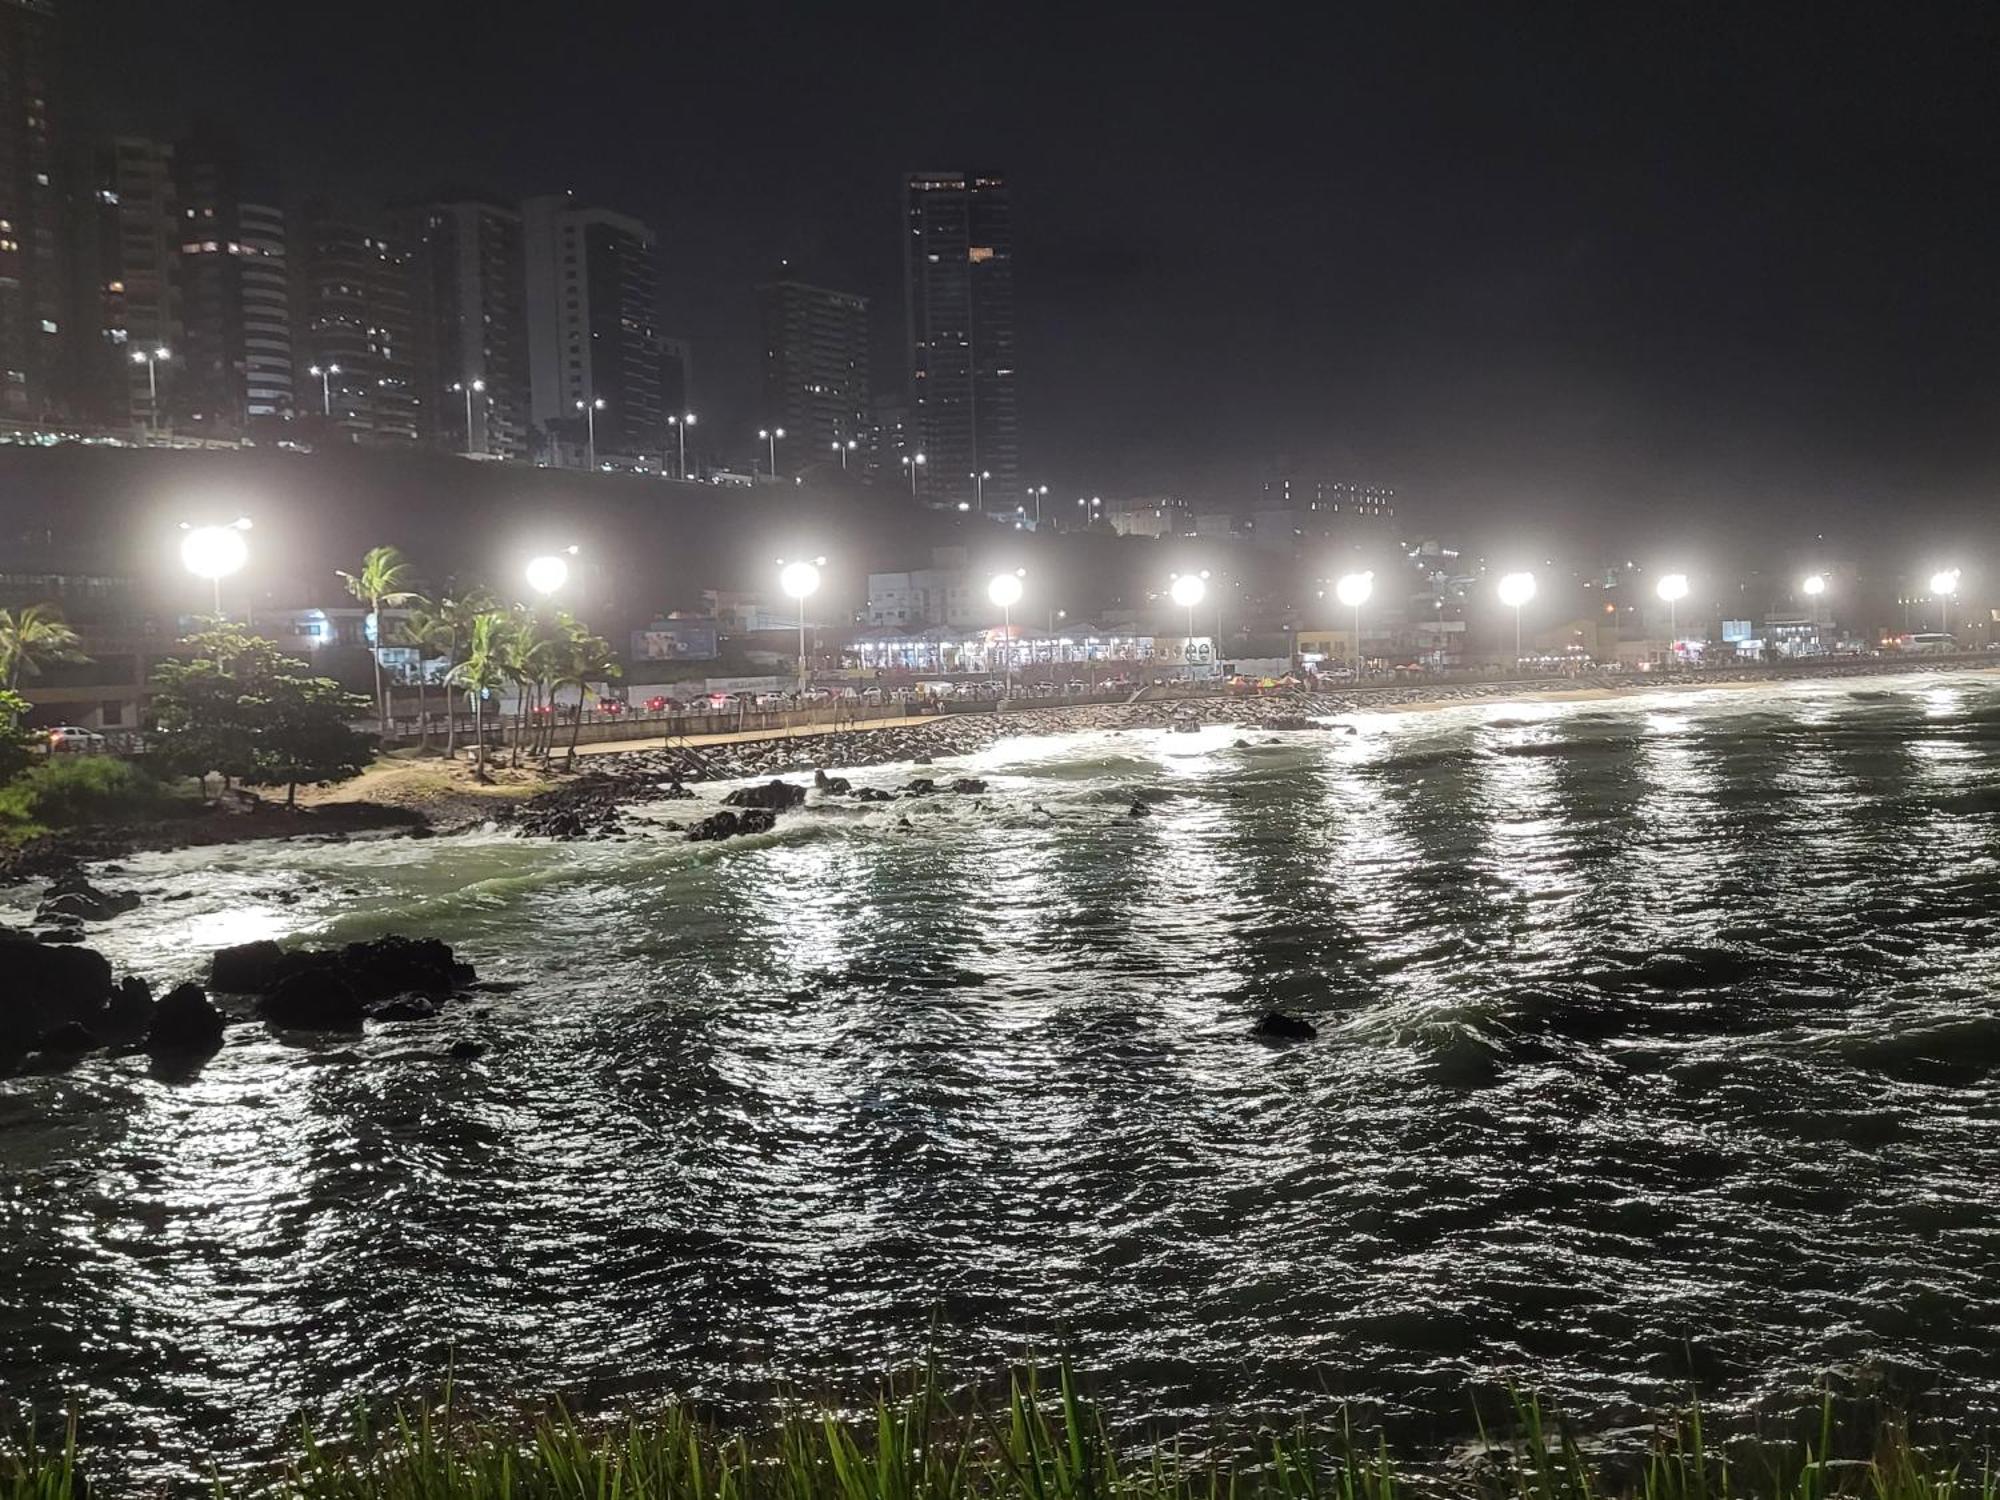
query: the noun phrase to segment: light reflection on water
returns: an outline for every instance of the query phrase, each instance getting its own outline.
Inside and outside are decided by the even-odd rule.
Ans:
[[[2000,1178],[1995,685],[1966,677],[1350,717],[1354,733],[1152,732],[1011,741],[925,775],[986,777],[988,793],[791,814],[774,834],[714,847],[648,839],[563,846],[490,837],[192,851],[137,860],[125,881],[167,893],[104,930],[114,963],[164,983],[191,971],[209,946],[263,935],[335,941],[396,929],[439,934],[520,991],[463,1002],[444,1020],[298,1044],[246,1027],[193,1079],[153,1080],[134,1059],[0,1085],[0,1387],[54,1411],[74,1396],[98,1439],[139,1455],[244,1454],[279,1439],[292,1416],[454,1374],[472,1400],[562,1393],[591,1407],[676,1394],[747,1405],[780,1379],[852,1393],[929,1345],[968,1375],[1028,1350],[1066,1349],[1148,1421],[1290,1422],[1356,1396],[1429,1433],[1461,1427],[1468,1382],[1523,1379],[1593,1422],[1623,1422],[1694,1375],[1716,1404],[1794,1397],[1816,1378],[1873,1361],[1896,1379],[1930,1379],[1989,1416],[2000,1372],[1987,1235]],[[1246,1031],[1271,1006],[1312,1016],[1320,1042],[1273,1048]],[[464,1035],[490,1045],[472,1065],[442,1055]],[[855,772],[857,783],[899,786],[907,767]]]

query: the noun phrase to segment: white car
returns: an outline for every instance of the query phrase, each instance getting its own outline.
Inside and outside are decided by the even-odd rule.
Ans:
[[[68,725],[57,725],[47,731],[48,745],[51,753],[104,753],[109,745],[104,735],[80,726]]]

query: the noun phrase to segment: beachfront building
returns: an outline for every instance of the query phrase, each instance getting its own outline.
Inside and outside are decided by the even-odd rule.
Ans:
[[[854,637],[845,652],[863,671],[881,674],[985,675],[1007,669],[1045,674],[1070,669],[1087,681],[1149,667],[1154,663],[1157,643],[1153,636],[1113,633],[1083,623],[1059,633],[1035,630],[1015,625],[1011,642],[1002,626],[963,629],[939,626],[910,630],[869,630]]]

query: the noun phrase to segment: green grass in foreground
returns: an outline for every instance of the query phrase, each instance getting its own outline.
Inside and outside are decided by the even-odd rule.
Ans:
[[[1122,1455],[1064,1371],[1058,1391],[1042,1391],[1031,1375],[1016,1378],[1007,1404],[995,1413],[955,1407],[929,1389],[881,1402],[868,1420],[794,1416],[759,1434],[725,1435],[677,1407],[621,1425],[588,1425],[559,1412],[526,1427],[465,1420],[451,1411],[400,1410],[383,1429],[362,1423],[338,1440],[302,1433],[295,1458],[274,1477],[212,1484],[217,1500],[789,1500],[1447,1500],[1614,1500],[2000,1500],[1991,1466],[1959,1464],[1917,1448],[1894,1423],[1867,1432],[1837,1431],[1830,1404],[1817,1433],[1803,1442],[1755,1444],[1755,1458],[1729,1457],[1705,1437],[1697,1410],[1645,1453],[1607,1467],[1590,1458],[1532,1399],[1516,1403],[1510,1440],[1489,1439],[1474,1461],[1449,1473],[1404,1471],[1381,1446],[1370,1448],[1342,1432],[1321,1440],[1302,1433],[1240,1463],[1185,1460],[1171,1447]],[[62,1447],[0,1446],[0,1500],[66,1500],[115,1492],[87,1482],[72,1432]]]

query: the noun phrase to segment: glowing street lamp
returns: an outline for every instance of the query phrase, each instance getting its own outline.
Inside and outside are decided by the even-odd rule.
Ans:
[[[983,499],[983,483],[992,477],[990,470],[968,472],[968,477],[973,479],[975,483],[975,502],[978,508],[983,512],[984,508]]]
[[[848,472],[849,462],[849,456],[858,448],[857,440],[850,439],[843,443],[838,440],[831,441],[830,446],[839,458],[843,473]]]
[[[563,588],[569,577],[569,565],[564,556],[557,554],[544,554],[531,559],[525,567],[525,577],[530,587],[543,596],[548,596]],[[564,550],[569,555],[574,556],[579,549],[573,545]]]
[[[1187,638],[1192,643],[1194,626],[1194,608],[1205,598],[1207,573],[1204,569],[1200,574],[1174,574],[1171,578],[1169,594],[1173,603],[1187,610]]]
[[[243,534],[253,525],[245,516],[227,525],[194,527],[181,523],[185,533],[179,550],[183,564],[194,576],[210,579],[213,591],[213,611],[218,620],[222,614],[220,587],[222,578],[240,570],[247,562],[248,548]]]
[[[1816,633],[1820,625],[1820,599],[1827,592],[1828,581],[1824,575],[1816,573],[1803,578],[1800,587],[1801,591],[1811,602],[1813,627]]]
[[[309,367],[309,373],[322,381],[323,415],[330,417],[331,410],[330,401],[330,377],[342,374],[342,367],[336,364],[314,365]]]
[[[1536,579],[1532,573],[1520,572],[1502,576],[1497,585],[1498,596],[1502,604],[1513,607],[1516,617],[1516,665],[1522,658],[1522,608],[1535,597],[1537,589]]]
[[[667,420],[677,431],[679,456],[678,465],[678,477],[683,481],[687,480],[686,429],[696,424],[696,415],[690,412],[681,415],[669,415]]]
[[[988,591],[990,601],[1003,609],[1003,634],[1006,654],[1003,658],[1004,685],[1011,692],[1012,665],[1011,608],[1022,598],[1025,569],[1017,569],[1012,572],[997,574],[990,581]]]
[[[805,604],[807,597],[817,591],[821,583],[820,567],[826,563],[826,557],[822,556],[809,560],[797,560],[787,563],[782,559],[778,559],[781,570],[779,581],[783,593],[798,600],[799,618],[798,676],[801,692],[806,684],[806,629]]]
[[[787,436],[782,426],[768,429],[758,429],[758,438],[767,442],[769,458],[769,472],[774,481],[777,476],[775,450],[776,441]]]
[[[1656,586],[1658,597],[1669,604],[1670,618],[1670,655],[1678,657],[1677,605],[1689,592],[1689,582],[1685,574],[1671,573],[1661,577]]]
[[[1354,669],[1357,680],[1361,674],[1362,653],[1361,648],[1361,608],[1372,594],[1373,582],[1372,570],[1342,576],[1337,582],[1335,590],[1338,601],[1354,610]]]
[[[910,483],[910,492],[914,499],[918,493],[918,472],[927,462],[926,454],[918,452],[913,455],[905,455],[900,461],[908,472]]]
[[[475,393],[483,393],[486,389],[486,384],[482,378],[468,381],[455,382],[448,388],[454,392],[463,392],[465,400],[465,422],[467,445],[466,451],[469,457],[473,455],[473,398]]]
[[[587,466],[594,473],[597,468],[594,431],[596,413],[605,409],[607,404],[603,398],[595,398],[591,400],[578,399],[575,403],[576,409],[585,413],[587,422]]]
[[[171,358],[169,349],[162,345],[151,350],[135,350],[132,355],[134,364],[144,364],[148,371],[149,387],[149,414],[155,432],[160,429],[157,378],[157,364]]]
[[[1028,486],[1028,492],[1034,499],[1037,530],[1041,528],[1042,521],[1042,509],[1044,501],[1049,492],[1049,487],[1045,484],[1038,486]]]
[[[1940,612],[1940,633],[1949,634],[1948,614],[1951,600],[1959,590],[1962,572],[1954,566],[1934,572],[1929,579],[1929,591],[1939,600]]]

